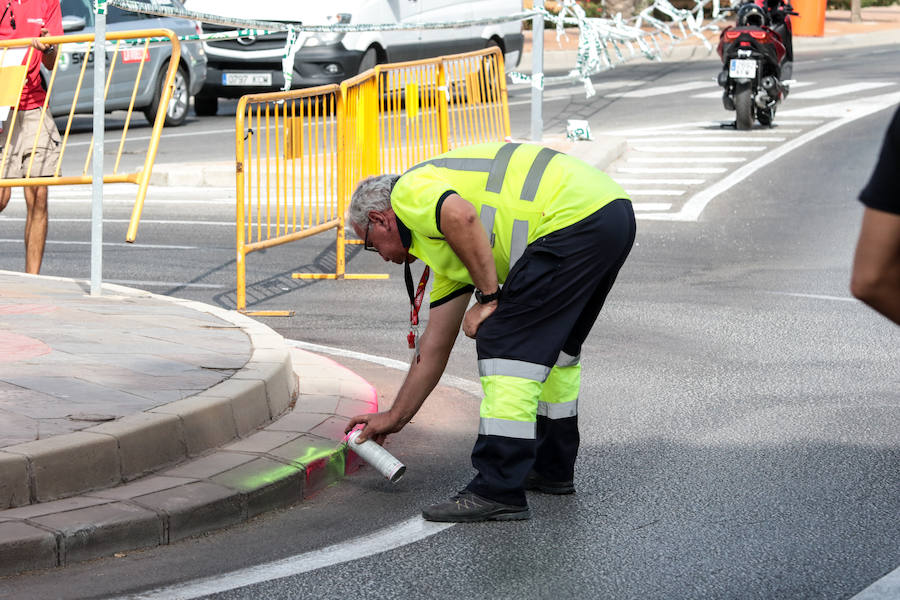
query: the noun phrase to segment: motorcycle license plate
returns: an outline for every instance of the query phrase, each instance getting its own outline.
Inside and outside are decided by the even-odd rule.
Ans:
[[[756,75],[757,63],[755,60],[741,59],[731,59],[729,69],[729,77],[734,78],[754,78]]]

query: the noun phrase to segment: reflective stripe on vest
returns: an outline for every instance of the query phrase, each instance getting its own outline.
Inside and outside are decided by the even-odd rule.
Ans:
[[[492,435],[522,439],[536,439],[536,422],[522,422],[491,418],[481,418],[479,425],[479,435]]]
[[[496,376],[498,375],[503,376],[516,377],[541,382],[545,381],[550,372],[551,368],[543,365],[522,361],[507,359],[493,358],[495,359],[482,359],[478,361],[479,373],[480,377]]]
[[[513,154],[520,144],[516,143],[507,143],[500,147],[493,159],[483,158],[437,158],[419,163],[406,171],[407,173],[427,165],[459,171],[478,172],[485,172],[489,174],[485,190],[494,193],[500,193]],[[532,163],[526,176],[520,195],[520,199],[531,202],[535,199],[539,184],[545,170],[554,156],[561,153],[549,148],[542,148],[538,153]]]
[[[489,192],[500,193],[502,186],[512,155],[520,144],[516,143],[507,143],[500,148],[495,156],[485,189]]]
[[[574,366],[580,364],[580,354],[576,356],[569,355],[562,351],[560,351],[558,358],[555,365],[559,367],[569,367]]]
[[[520,199],[530,202],[534,200],[537,192],[540,181],[550,161],[558,152],[549,148],[542,148],[539,152],[532,163],[527,175],[521,191]]]
[[[486,204],[483,204],[481,208],[480,217],[481,222],[489,240],[490,245],[493,249],[495,238],[493,231],[497,208]]]
[[[514,265],[523,254],[528,244],[528,239],[529,225],[528,221],[519,220],[515,220],[513,224],[510,246],[509,268],[511,272]]]
[[[552,420],[568,418],[577,416],[577,409],[578,399],[566,402],[558,403],[539,401],[537,411],[537,415],[546,417]]]

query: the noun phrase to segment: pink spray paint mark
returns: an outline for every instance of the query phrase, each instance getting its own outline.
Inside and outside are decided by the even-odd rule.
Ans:
[[[54,305],[42,304],[0,304],[0,314],[8,315],[21,314],[43,314],[55,311],[58,308]]]
[[[52,352],[52,348],[43,342],[36,339],[14,333],[0,331],[0,348],[3,348],[4,356],[13,362],[24,360],[44,355]]]

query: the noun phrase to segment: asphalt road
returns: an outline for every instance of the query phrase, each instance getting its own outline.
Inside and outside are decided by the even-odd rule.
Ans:
[[[574,497],[532,496],[532,521],[458,525],[406,546],[387,537],[388,552],[218,594],[216,598],[662,598],[849,598],[899,565],[900,465],[900,330],[848,296],[849,269],[861,212],[855,197],[871,171],[891,110],[880,110],[812,139],[714,197],[695,221],[639,218],[637,243],[583,352],[582,445]],[[18,598],[90,598],[144,591],[208,576],[225,582],[232,571],[348,542],[415,517],[423,505],[443,498],[469,481],[468,457],[477,423],[478,398],[446,387],[389,446],[410,468],[404,481],[392,487],[367,469],[305,503],[226,531],[164,547],[53,571],[0,580],[0,595]],[[393,272],[390,281],[298,282],[289,273],[329,267],[334,261],[332,237],[326,236],[250,255],[251,307],[294,309],[293,317],[263,320],[286,337],[404,360],[407,310],[401,274],[369,253],[351,252],[347,268],[354,272]],[[234,303],[232,197],[215,190],[156,190],[147,204],[138,246],[121,244],[129,206],[125,192],[107,208],[105,279],[229,307]],[[595,132],[728,120],[718,101],[681,93],[586,100],[577,88],[545,104],[545,126],[553,132],[568,118],[589,118]],[[822,89],[854,82],[896,81],[899,50],[870,48],[849,53],[823,52],[799,62],[794,74]],[[72,197],[53,203],[51,242],[48,246],[45,274],[86,277],[89,272],[87,202]],[[715,62],[624,65],[609,75],[624,90],[678,85],[715,77]],[[448,368],[449,373],[475,382],[474,343],[461,337]],[[787,99],[783,110],[844,101],[849,105],[897,89],[886,86],[818,100]],[[388,398],[403,373],[346,360]],[[794,117],[783,142],[767,142],[768,153],[812,131],[830,118]],[[0,240],[20,237],[21,200],[0,217]],[[21,244],[2,240],[1,269],[21,269]],[[514,135],[528,135],[527,104],[512,104]],[[629,154],[610,169],[618,171],[639,153],[631,139]],[[686,187],[688,197],[712,185],[711,180]],[[219,118],[186,127],[217,128]],[[200,142],[183,137],[181,153]],[[884,51],[878,60],[863,60],[875,51]]]

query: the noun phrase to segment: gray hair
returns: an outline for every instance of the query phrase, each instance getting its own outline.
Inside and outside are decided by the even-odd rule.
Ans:
[[[395,174],[386,174],[367,177],[360,181],[352,195],[349,211],[349,218],[351,223],[364,228],[368,222],[368,214],[372,211],[380,212],[391,208],[390,196],[391,191],[399,176]]]

